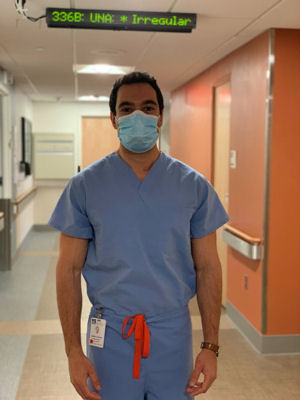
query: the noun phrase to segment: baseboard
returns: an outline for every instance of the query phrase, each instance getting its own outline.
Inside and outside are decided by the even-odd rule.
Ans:
[[[35,224],[37,225],[33,225],[32,230],[41,232],[44,231],[56,231],[56,229],[49,225],[45,224]]]
[[[283,354],[300,353],[300,335],[263,335],[255,329],[251,323],[227,300],[226,309],[226,315],[230,318],[237,328],[241,333],[254,348],[258,352],[265,355],[278,354]]]

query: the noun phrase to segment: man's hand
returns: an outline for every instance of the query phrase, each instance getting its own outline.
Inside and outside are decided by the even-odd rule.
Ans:
[[[87,378],[89,377],[95,389],[99,391],[101,388],[95,369],[91,361],[82,353],[75,353],[68,356],[69,364],[69,368],[70,378],[71,382],[81,397],[85,400],[100,400],[103,398],[95,392],[91,392],[87,384]]]
[[[202,393],[206,393],[209,388],[217,377],[217,358],[215,354],[211,350],[203,349],[198,355],[195,362],[195,367],[190,379],[189,384],[187,391],[191,396],[194,396]],[[202,382],[199,381],[200,374],[203,374],[205,380]]]

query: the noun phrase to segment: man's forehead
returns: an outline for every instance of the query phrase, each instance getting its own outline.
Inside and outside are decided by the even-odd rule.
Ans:
[[[141,103],[146,101],[149,100],[153,101],[157,104],[157,99],[156,92],[152,87],[152,86],[147,83],[136,83],[132,84],[122,85],[118,91],[117,98],[117,103],[120,103],[125,101],[132,102],[137,102]]]

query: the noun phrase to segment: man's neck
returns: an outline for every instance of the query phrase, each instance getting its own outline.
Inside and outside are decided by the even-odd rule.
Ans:
[[[142,171],[146,172],[150,170],[152,166],[158,158],[160,156],[161,152],[156,145],[148,151],[144,153],[135,153],[128,150],[121,144],[117,152],[117,154],[134,170]]]

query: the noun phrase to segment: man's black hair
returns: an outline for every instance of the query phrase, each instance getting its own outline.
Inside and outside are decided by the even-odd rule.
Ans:
[[[130,84],[139,83],[148,83],[156,92],[160,113],[161,113],[164,108],[164,102],[162,94],[160,89],[154,77],[145,72],[133,72],[125,75],[121,78],[116,81],[111,92],[110,97],[109,104],[111,112],[116,116],[116,111],[117,93],[121,86]]]

